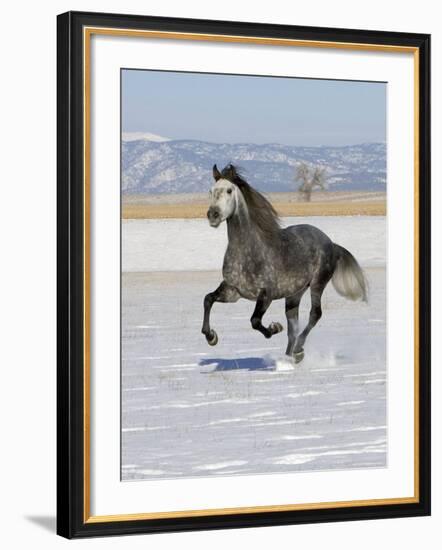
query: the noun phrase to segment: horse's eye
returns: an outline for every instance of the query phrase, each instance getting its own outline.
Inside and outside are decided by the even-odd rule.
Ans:
[[[227,191],[228,194],[231,194],[232,192],[232,188],[229,188]]]

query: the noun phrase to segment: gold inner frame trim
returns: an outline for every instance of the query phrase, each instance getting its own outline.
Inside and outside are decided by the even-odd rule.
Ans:
[[[287,39],[196,33],[119,29],[103,27],[83,27],[84,105],[84,200],[83,204],[84,218],[84,360],[84,408],[83,412],[84,428],[84,523],[94,523],[192,517],[289,511],[314,510],[402,504],[410,504],[419,502],[419,306],[419,49],[415,47],[373,44]],[[412,53],[414,64],[414,495],[410,497],[278,505],[225,508],[92,516],[90,505],[91,496],[90,469],[91,449],[90,412],[90,305],[90,143],[90,79],[90,48],[91,38],[94,34],[101,35],[146,38],[239,43],[293,47],[328,48],[348,50],[397,53]]]
[[[215,515],[244,514],[250,513],[295,511],[337,508],[344,508],[360,506],[375,506],[377,505],[414,503],[417,500],[413,497],[392,500],[379,499],[352,501],[326,502],[318,503],[296,504],[264,506],[242,507],[199,510],[192,510],[134,514],[114,515],[92,516],[87,519],[85,523],[99,523],[103,522],[128,521],[152,519],[188,517],[201,517]]]
[[[388,52],[415,53],[416,47],[405,46],[372,44],[342,42],[322,41],[315,41],[262,37],[247,37],[235,35],[226,35],[162,31],[137,30],[133,29],[116,29],[104,27],[85,27],[85,39],[89,40],[91,34],[118,36],[127,36],[143,38],[154,38],[197,41],[241,43],[276,46],[326,48]]]

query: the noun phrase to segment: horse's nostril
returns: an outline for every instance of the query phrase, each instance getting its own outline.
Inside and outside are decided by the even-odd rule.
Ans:
[[[220,216],[219,210],[210,208],[207,213],[207,217],[210,219],[215,220],[219,218]]]

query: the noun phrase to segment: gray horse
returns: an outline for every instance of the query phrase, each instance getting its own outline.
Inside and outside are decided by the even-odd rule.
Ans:
[[[235,166],[229,164],[220,173],[215,164],[213,171],[215,182],[210,192],[210,207],[207,214],[210,225],[216,229],[223,221],[227,221],[228,245],[223,262],[223,281],[216,290],[206,295],[204,301],[204,318],[202,330],[209,345],[217,345],[218,335],[210,326],[210,312],[214,302],[233,303],[242,297],[257,302],[251,320],[251,326],[269,338],[283,330],[281,323],[273,322],[267,327],[262,324],[262,318],[273,300],[285,298],[285,309],[288,326],[288,343],[286,354],[294,358],[295,362],[300,362],[304,356],[304,344],[308,335],[321,317],[321,297],[329,280],[340,295],[352,300],[367,300],[367,286],[365,277],[358,263],[351,253],[344,248],[332,242],[328,236],[314,226],[301,224],[282,229],[276,212],[268,200],[246,182]],[[302,332],[298,335],[298,316],[300,300],[309,287],[311,295],[311,308],[308,323]]]

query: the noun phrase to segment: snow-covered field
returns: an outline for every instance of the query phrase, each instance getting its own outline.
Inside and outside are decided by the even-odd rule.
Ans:
[[[181,271],[196,271],[221,270],[224,254],[227,244],[226,228],[225,224],[216,230],[209,227],[207,220],[201,219],[123,219],[122,232],[122,272]],[[386,218],[382,216],[353,216],[337,217],[320,216],[308,218],[300,217],[283,219],[284,226],[306,223],[312,224],[320,228],[335,242],[349,249],[362,265],[385,266],[386,247]]]
[[[215,304],[212,313],[212,325],[218,332],[219,344],[210,348],[200,333],[203,295],[215,288],[221,279],[220,267],[226,243],[225,226],[213,231],[204,220],[130,220],[123,222],[122,327],[122,480],[285,472],[289,471],[384,467],[387,459],[386,422],[385,303],[386,225],[384,217],[321,218],[285,219],[283,224],[312,223],[328,233],[332,239],[352,251],[364,267],[370,284],[369,305],[347,301],[328,286],[323,299],[323,317],[307,340],[305,360],[296,366],[284,357],[286,331],[268,340],[249,326],[253,303],[243,300],[235,304]],[[264,319],[285,322],[283,300],[272,304]],[[301,308],[301,324],[306,322],[310,300],[306,296]]]

